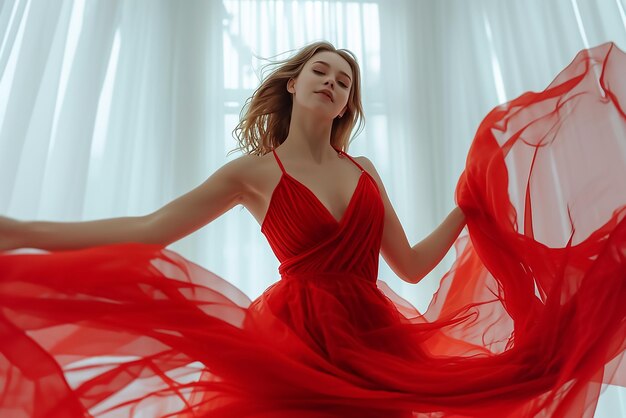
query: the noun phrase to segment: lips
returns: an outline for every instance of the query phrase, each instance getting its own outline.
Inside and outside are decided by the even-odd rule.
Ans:
[[[332,93],[328,92],[330,91],[324,90],[323,91],[319,91],[316,93],[320,93],[325,95],[330,98],[331,101],[335,101],[333,99]]]

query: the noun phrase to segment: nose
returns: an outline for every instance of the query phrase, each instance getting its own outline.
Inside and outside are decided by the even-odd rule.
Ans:
[[[331,87],[334,87],[334,85],[332,81],[333,80],[327,80],[325,84],[329,84],[330,82]]]

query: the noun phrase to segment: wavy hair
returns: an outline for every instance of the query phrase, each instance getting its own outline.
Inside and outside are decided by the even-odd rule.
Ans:
[[[291,118],[292,102],[292,95],[286,89],[288,80],[297,77],[301,72],[306,62],[318,52],[325,51],[335,52],[347,61],[352,69],[353,77],[346,110],[342,117],[333,119],[331,134],[331,145],[346,152],[350,141],[350,136],[355,126],[358,126],[354,138],[362,131],[365,121],[361,99],[360,84],[360,69],[356,58],[353,53],[345,49],[336,49],[330,42],[320,41],[308,45],[302,48],[293,56],[284,60],[272,61],[263,68],[276,67],[261,83],[244,105],[240,114],[239,122],[233,131],[233,136],[237,139],[239,146],[227,154],[240,150],[247,154],[264,155],[282,143],[288,135]]]

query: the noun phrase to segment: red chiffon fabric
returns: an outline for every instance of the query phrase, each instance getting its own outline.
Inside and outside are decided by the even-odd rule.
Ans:
[[[283,170],[261,229],[279,260],[281,278],[254,301],[220,277],[160,246],[131,243],[38,254],[3,253],[0,257],[0,415],[15,417],[252,417],[256,418],[397,417],[592,417],[603,384],[626,385],[624,360],[626,304],[626,114],[626,55],[611,42],[579,53],[544,92],[526,94],[489,112],[479,127],[456,191],[457,202],[466,214],[470,234],[456,241],[457,259],[423,315],[377,278],[384,209],[375,180],[344,152],[362,173],[343,218],[336,220],[309,189]]]

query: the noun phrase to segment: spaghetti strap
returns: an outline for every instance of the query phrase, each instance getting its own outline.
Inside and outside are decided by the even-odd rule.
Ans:
[[[363,173],[365,171],[360,164],[355,161],[352,157],[343,151],[337,148],[333,147],[337,152],[348,157]]]
[[[278,157],[275,151],[275,149],[272,149],[272,151],[277,162],[279,166],[284,174],[287,174],[282,163]]]

